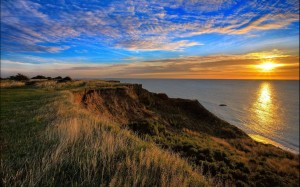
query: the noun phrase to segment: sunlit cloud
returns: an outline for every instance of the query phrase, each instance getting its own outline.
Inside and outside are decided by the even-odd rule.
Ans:
[[[270,51],[265,51],[250,53],[248,54],[249,58],[265,59],[269,59],[283,57],[287,57],[291,55],[285,54],[284,53],[284,52],[277,49],[274,49]]]
[[[254,67],[267,61],[283,65],[275,68],[272,77],[294,79],[299,75],[298,65],[299,37],[299,0],[286,0],[252,1],[218,0],[206,1],[202,0],[148,1],[127,0],[123,1],[116,0],[108,1],[95,0],[87,2],[77,1],[66,2],[59,0],[48,1],[30,0],[1,1],[1,70],[2,76],[22,72],[32,75],[42,73],[49,75],[65,74],[80,77],[101,77],[186,78],[264,78],[265,74],[260,75]]]
[[[257,67],[262,65],[264,59],[252,54],[230,55],[219,55],[200,57],[202,56],[175,58],[177,59],[169,59],[146,61],[118,64],[95,64],[91,63],[79,64],[55,62],[51,63],[35,64],[34,67],[29,64],[20,62],[4,61],[1,66],[1,70],[6,72],[13,71],[18,71],[14,69],[18,66],[18,70],[32,75],[42,72],[48,75],[70,75],[79,78],[83,77],[96,78],[104,77],[135,78],[211,78],[216,79],[229,77],[235,79],[288,79],[298,79],[299,75],[299,56],[290,55],[273,57],[274,68],[276,67],[272,73],[272,75],[262,73]]]
[[[196,42],[190,42],[186,40],[183,40],[175,42],[162,42],[146,40],[141,41],[137,41],[131,40],[132,41],[128,41],[120,43],[115,47],[117,47],[124,48],[128,50],[132,50],[137,51],[135,50],[144,51],[156,51],[160,50],[173,51],[178,51],[182,50],[187,47],[189,47],[203,45],[203,44]]]
[[[3,50],[10,51],[29,51],[54,52],[66,50],[72,46],[60,47],[61,43],[74,38],[78,38],[91,37],[95,38],[94,42],[100,42],[111,47],[116,47],[131,50],[167,50],[174,51],[199,45],[204,42],[191,40],[178,40],[178,38],[205,34],[210,33],[233,34],[249,34],[253,31],[279,29],[287,29],[290,24],[299,20],[299,8],[298,1],[273,1],[238,3],[234,1],[225,1],[221,0],[207,1],[149,1],[142,2],[138,1],[112,1],[106,4],[100,3],[103,1],[94,1],[89,4],[74,2],[67,4],[59,2],[49,2],[43,5],[40,1],[20,0],[14,1],[6,1],[2,2],[1,11],[1,28]],[[182,9],[181,13],[176,12],[177,9]],[[227,11],[226,16],[223,11]],[[51,47],[47,43],[53,44]]]

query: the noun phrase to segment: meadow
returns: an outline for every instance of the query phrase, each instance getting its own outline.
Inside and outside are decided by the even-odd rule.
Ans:
[[[3,186],[121,186],[208,186],[208,180],[176,154],[161,149],[155,145],[139,138],[133,133],[125,129],[121,129],[118,125],[105,121],[74,104],[72,94],[68,89],[82,84],[82,82],[60,85],[53,87],[52,83],[46,82],[32,86],[24,86],[24,84],[6,81],[1,87],[1,180]]]
[[[297,186],[299,181],[299,156],[269,145],[256,142],[240,130],[224,121],[220,120],[195,101],[168,98],[167,95],[151,93],[143,89],[138,85],[123,84],[116,81],[73,81],[59,82],[52,80],[32,80],[26,83],[17,81],[1,80],[1,173],[3,186],[163,186]]]

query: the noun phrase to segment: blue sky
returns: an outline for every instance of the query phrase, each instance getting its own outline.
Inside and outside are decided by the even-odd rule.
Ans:
[[[6,76],[19,72],[31,75],[42,73],[55,76],[56,74],[69,75],[80,77],[122,77],[183,78],[188,75],[195,73],[194,77],[205,78],[204,74],[210,69],[203,67],[209,57],[210,66],[215,70],[222,69],[222,64],[212,66],[214,62],[222,56],[229,56],[233,59],[240,59],[241,63],[250,54],[257,53],[275,53],[281,57],[285,54],[294,57],[292,64],[296,63],[299,47],[299,0],[216,0],[206,1],[202,0],[148,1],[126,0],[122,1],[106,0],[75,1],[59,0],[6,0],[1,2],[1,75]],[[257,58],[251,58],[247,65],[258,63]],[[198,65],[205,68],[200,72],[195,72],[191,69],[199,69]],[[233,76],[229,72],[223,71],[222,76]],[[190,58],[197,62],[191,67]],[[180,60],[180,68],[176,66]],[[207,77],[212,78],[208,72]]]

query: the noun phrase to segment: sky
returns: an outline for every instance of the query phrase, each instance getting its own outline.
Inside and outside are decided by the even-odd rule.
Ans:
[[[1,5],[1,77],[6,77],[18,73],[22,73],[28,76],[42,75],[49,76],[70,76],[74,78],[171,78],[194,79],[299,79],[299,0],[175,0],[171,1],[151,0],[61,0],[2,0]],[[262,63],[278,64],[274,69],[268,71],[259,68]]]

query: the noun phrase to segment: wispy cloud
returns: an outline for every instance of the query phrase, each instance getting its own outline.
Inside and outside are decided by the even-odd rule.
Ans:
[[[129,40],[131,41],[126,41],[119,43],[118,43],[116,47],[124,48],[129,50],[152,51],[162,50],[171,51],[178,51],[182,50],[187,47],[189,47],[203,45],[203,44],[196,42],[192,42],[185,40],[183,40],[175,42],[171,42],[167,43],[168,42],[162,42],[150,40],[145,40],[139,41]]]
[[[138,60],[140,58],[133,56],[129,57],[128,57],[121,59],[127,61],[131,61]]]
[[[151,51],[155,50],[176,51],[201,44],[201,41],[195,41],[191,39],[179,39],[181,38],[209,33],[234,34],[251,34],[258,31],[276,29],[285,29],[292,23],[299,20],[299,6],[297,0],[269,1],[252,1],[242,2],[218,0],[208,1],[181,0],[173,1],[135,1],[130,0],[120,1],[110,1],[106,3],[102,1],[94,1],[87,3],[73,1],[67,4],[62,2],[53,1],[44,4],[40,1],[20,0],[13,1],[3,1],[1,7],[1,31],[2,37],[1,44],[4,51],[56,52],[68,49],[70,46],[61,47],[62,43],[74,39],[94,38],[94,43],[101,43],[111,47],[133,50],[142,50]]]
[[[93,78],[107,77],[132,78],[186,78],[227,78],[225,77],[242,79],[255,78],[266,78],[271,74],[260,73],[256,66],[269,60],[282,65],[272,72],[272,78],[279,79],[298,79],[299,75],[299,56],[291,55],[284,55],[280,50],[274,50],[272,51],[267,51],[235,55],[223,55],[201,56],[197,56],[147,61],[136,61],[131,63],[115,64],[92,64],[94,63],[78,64],[58,62],[38,64],[34,66],[20,62],[14,62],[5,60],[1,65],[1,71],[13,73],[22,72],[33,75],[42,73],[53,76],[58,75],[69,75],[78,78],[84,77]],[[18,65],[18,70],[15,69]]]

